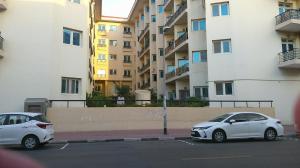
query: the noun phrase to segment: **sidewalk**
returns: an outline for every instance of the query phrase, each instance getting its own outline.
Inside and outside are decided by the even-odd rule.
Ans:
[[[55,138],[54,143],[57,142],[83,142],[104,141],[116,141],[129,140],[127,141],[134,140],[156,140],[177,139],[186,139],[190,137],[190,130],[188,129],[170,129],[172,130],[168,130],[168,135],[163,135],[163,131],[161,130],[137,130],[115,131],[104,131],[82,132],[73,132],[55,133]],[[284,126],[285,128],[285,135],[289,137],[294,136],[296,136],[296,132],[294,128],[294,126]]]

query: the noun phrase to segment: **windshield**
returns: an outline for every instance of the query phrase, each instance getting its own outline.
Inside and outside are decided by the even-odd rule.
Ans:
[[[34,120],[46,123],[50,123],[44,115],[39,115],[35,116],[31,119]]]
[[[215,118],[215,119],[210,120],[210,122],[221,122],[230,116],[232,115],[230,114],[226,114],[221,116]]]

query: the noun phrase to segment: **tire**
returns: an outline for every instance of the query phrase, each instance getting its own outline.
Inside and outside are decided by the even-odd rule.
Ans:
[[[219,129],[218,129],[214,131],[212,135],[212,138],[213,142],[218,143],[222,143],[226,141],[226,134],[223,130]]]
[[[275,141],[277,138],[277,131],[273,128],[269,128],[265,131],[264,135],[264,139],[268,141]]]
[[[34,135],[28,135],[24,137],[22,141],[22,145],[24,149],[28,150],[32,150],[37,148],[40,144],[39,139]]]

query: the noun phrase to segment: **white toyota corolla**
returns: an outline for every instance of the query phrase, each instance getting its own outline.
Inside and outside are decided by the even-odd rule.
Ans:
[[[280,120],[272,118],[268,116],[259,113],[251,112],[234,112],[232,113],[225,114],[207,122],[200,123],[193,126],[191,133],[191,137],[194,139],[205,140],[212,140],[219,143],[226,141],[228,139],[237,139],[258,138],[263,138],[269,141],[275,140],[279,136],[284,136],[284,129],[281,124]]]
[[[51,140],[54,138],[54,134],[53,125],[49,122],[47,120],[42,114],[38,113],[33,113],[17,112],[15,113],[0,113],[0,145],[21,145],[27,149],[33,149],[41,145],[47,144]]]

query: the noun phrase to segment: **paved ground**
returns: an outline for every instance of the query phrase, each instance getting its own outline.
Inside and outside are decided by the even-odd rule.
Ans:
[[[165,168],[170,167],[174,168],[203,167],[207,168],[211,167],[246,168],[280,168],[284,167],[289,168],[299,168],[300,162],[300,140],[295,138],[284,138],[274,142],[268,142],[255,140],[239,141],[233,141],[222,144],[216,144],[208,142],[195,142],[190,140],[146,141],[118,142],[83,143],[61,144],[52,144],[36,151],[25,151],[18,149],[13,149],[14,151],[31,157],[39,161],[46,166],[50,168],[114,168],[118,167],[127,168]]]
[[[163,135],[163,131],[161,130],[141,130],[119,131],[105,131],[83,132],[73,132],[56,133],[55,136],[55,141],[67,141],[65,140],[72,141],[93,140],[104,140],[111,139],[142,138],[175,138],[186,137],[190,137],[190,129],[172,129],[168,131],[168,135]],[[294,126],[285,126],[285,135],[289,136],[290,135],[295,135],[296,133]]]

